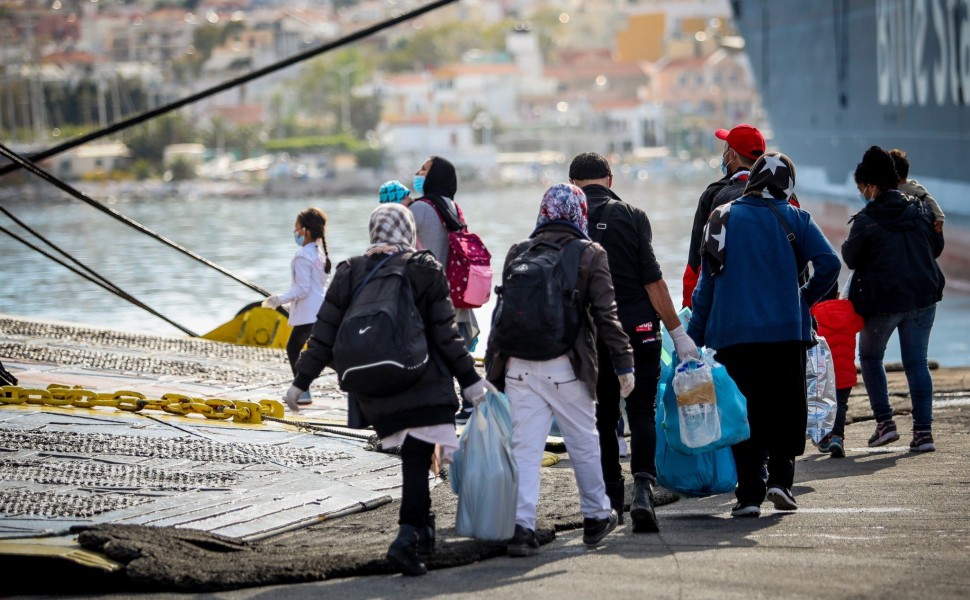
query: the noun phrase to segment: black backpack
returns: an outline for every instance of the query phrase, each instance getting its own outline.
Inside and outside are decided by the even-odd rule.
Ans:
[[[403,253],[395,253],[381,260],[354,289],[352,298],[337,332],[333,348],[333,366],[338,374],[339,384],[344,391],[373,396],[381,396],[401,392],[416,384],[421,378],[429,362],[429,353],[423,320],[414,301],[412,287],[405,271],[406,255],[404,262],[392,266],[387,262]]]
[[[518,245],[515,257],[503,271],[501,285],[496,287],[497,303],[493,314],[491,343],[495,344],[499,352],[514,357],[530,360],[548,360],[560,356],[571,348],[579,332],[585,315],[576,286],[578,277],[580,254],[593,242],[577,239],[562,245],[544,241],[528,240]]]

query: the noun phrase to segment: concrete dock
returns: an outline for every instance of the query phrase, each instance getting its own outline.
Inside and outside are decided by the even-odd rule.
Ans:
[[[660,598],[967,598],[970,582],[970,369],[935,369],[934,453],[919,454],[908,452],[910,421],[903,373],[890,373],[892,399],[902,440],[882,448],[865,447],[873,427],[863,386],[858,385],[851,397],[846,459],[833,459],[810,447],[797,463],[794,492],[800,508],[792,513],[776,513],[767,502],[759,519],[731,519],[729,512],[734,500],[731,494],[695,499],[666,497],[659,511],[661,534],[633,534],[627,523],[593,550],[582,545],[576,491],[566,453],[558,464],[544,469],[539,523],[545,542],[536,558],[508,558],[503,547],[454,536],[455,498],[446,484],[433,489],[433,504],[438,516],[439,544],[426,577],[406,578],[391,573],[382,555],[396,530],[396,502],[255,542],[215,539],[182,530],[159,530],[159,537],[105,527],[90,531],[89,547],[96,546],[98,536],[124,570],[98,578],[79,575],[56,563],[40,563],[72,578],[58,586],[38,575],[33,585],[22,575],[16,587],[0,586],[0,596],[89,593],[91,598],[115,598],[137,592],[139,598],[216,597],[226,599],[320,598],[439,598],[460,597],[521,598],[655,597]],[[144,386],[176,387],[190,384],[183,373],[146,373],[152,353],[136,369],[117,369],[110,356],[123,357],[130,364],[138,350],[113,341],[93,349],[80,328],[74,342],[42,341],[43,336],[16,333],[18,321],[0,317],[0,360],[28,385],[87,377],[107,377],[112,383],[100,389],[118,389],[139,378]],[[203,361],[195,348],[155,354],[194,373],[193,386],[212,386],[212,393],[241,399],[282,392],[289,383],[284,355],[252,348],[252,356]],[[311,412],[337,419],[343,399],[322,383]],[[24,562],[6,561],[12,572],[28,573]]]

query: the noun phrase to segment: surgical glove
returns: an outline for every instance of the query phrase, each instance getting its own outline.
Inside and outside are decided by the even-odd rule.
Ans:
[[[499,393],[496,387],[484,378],[474,384],[462,389],[461,393],[463,398],[474,406],[478,406],[485,399],[488,392]]]
[[[284,395],[283,398],[284,402],[291,412],[299,414],[300,410],[298,402],[299,397],[306,391],[294,385],[291,385]]]
[[[634,373],[626,373],[619,376],[620,392],[621,398],[626,398],[631,394],[635,386],[635,377]]]
[[[273,295],[268,297],[262,302],[261,306],[265,308],[275,309],[279,307],[281,303],[278,295]]]
[[[701,359],[696,345],[692,339],[686,333],[685,327],[681,326],[670,333],[679,359],[682,362],[688,358]]]

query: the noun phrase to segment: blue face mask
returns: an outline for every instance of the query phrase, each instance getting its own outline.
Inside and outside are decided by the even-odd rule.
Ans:
[[[722,157],[722,161],[720,167],[723,175],[728,175],[728,171],[727,166]]]
[[[413,183],[412,185],[415,192],[418,196],[423,196],[424,192],[423,188],[425,180],[425,175],[415,175],[413,179]]]
[[[303,235],[298,234],[294,232],[294,240],[297,245],[301,247],[305,245],[305,239]]]

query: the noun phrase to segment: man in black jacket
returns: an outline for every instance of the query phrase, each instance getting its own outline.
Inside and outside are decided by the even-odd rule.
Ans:
[[[734,200],[741,196],[746,185],[750,169],[754,162],[766,149],[764,137],[758,129],[750,125],[740,124],[730,130],[719,129],[714,133],[717,138],[725,141],[722,157],[721,167],[724,177],[710,184],[700,196],[692,227],[687,263],[683,276],[683,295],[682,306],[691,307],[691,296],[698,280],[701,261],[700,248],[704,227],[712,211],[717,207]]]
[[[656,479],[655,452],[655,403],[660,370],[661,343],[660,320],[671,333],[678,355],[698,357],[698,351],[680,322],[652,246],[652,233],[647,215],[641,210],[624,202],[611,190],[612,172],[607,159],[595,153],[583,153],[574,158],[569,169],[570,182],[582,188],[587,197],[590,236],[606,249],[616,298],[618,316],[633,348],[636,380],[634,389],[626,399],[627,419],[631,432],[631,467],[635,481],[631,515],[635,532],[658,532],[659,527],[654,510],[652,487]],[[612,507],[622,516],[624,506],[624,480],[620,466],[616,429],[620,413],[620,387],[607,349],[598,341],[599,375],[597,381],[597,418],[603,474]]]

